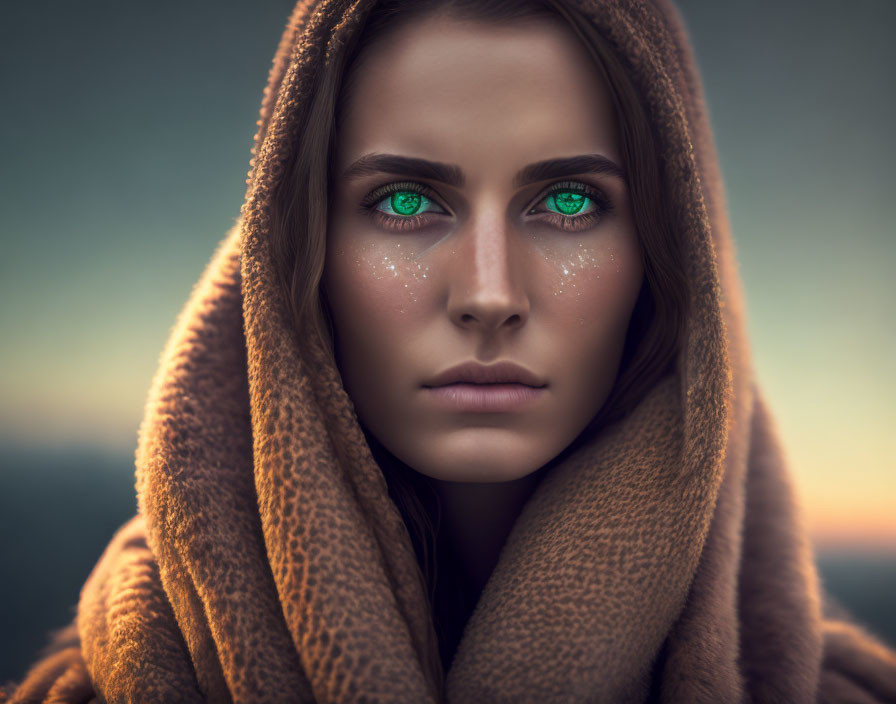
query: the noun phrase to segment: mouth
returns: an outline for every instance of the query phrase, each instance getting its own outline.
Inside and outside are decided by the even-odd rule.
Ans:
[[[524,367],[510,362],[502,362],[491,365],[483,365],[473,362],[467,362],[444,371],[422,386],[427,395],[434,403],[448,410],[467,412],[509,412],[525,408],[546,393],[547,383],[537,375]]]
[[[506,361],[488,365],[484,365],[474,362],[467,362],[450,368],[442,372],[423,385],[426,389],[455,384],[497,385],[513,384],[536,388],[543,388],[547,386],[546,382],[533,372],[522,366],[511,362]]]
[[[437,387],[427,387],[427,394],[435,403],[446,409],[464,412],[485,412],[498,413],[518,410],[530,404],[546,393],[543,387],[533,387],[521,384],[482,384],[456,383]]]

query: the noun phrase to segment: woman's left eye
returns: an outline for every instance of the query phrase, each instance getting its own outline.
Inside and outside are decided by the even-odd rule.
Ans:
[[[535,214],[539,212],[551,212],[566,216],[578,216],[591,213],[602,215],[610,209],[609,201],[602,193],[584,184],[576,182],[565,182],[559,184],[555,184],[550,191],[539,199],[538,203],[546,203],[547,211],[532,209],[528,214]]]
[[[613,209],[608,197],[601,191],[579,182],[570,181],[554,184],[548,193],[540,197],[536,204],[545,203],[546,209],[531,208],[528,215],[544,214],[547,221],[561,230],[569,232],[577,232],[594,226]]]

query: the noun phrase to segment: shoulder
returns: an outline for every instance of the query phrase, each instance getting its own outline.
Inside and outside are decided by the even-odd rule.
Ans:
[[[21,702],[58,702],[62,704],[91,704],[97,701],[82,655],[76,625],[72,623],[55,634],[48,645],[42,652],[38,661],[29,669],[21,683],[8,683],[0,689],[0,703],[15,704]]]
[[[0,704],[18,704],[44,702],[59,704],[89,704],[98,701],[85,661],[77,620],[50,635],[50,641],[39,654],[37,659],[25,674],[21,682],[10,682],[0,685]],[[100,599],[104,596],[108,581],[116,569],[125,569],[136,563],[148,563],[153,559],[146,542],[142,516],[138,514],[119,528],[104,551],[83,588],[81,598],[83,603],[86,589],[90,596]],[[95,630],[105,625],[105,619],[101,618],[88,622]]]
[[[825,593],[824,618],[822,625],[824,649],[818,692],[818,704],[842,704],[847,702],[859,704],[878,704],[896,701],[896,652],[854,621],[848,613]]]

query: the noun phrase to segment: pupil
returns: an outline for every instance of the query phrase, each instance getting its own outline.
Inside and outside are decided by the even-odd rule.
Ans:
[[[394,211],[403,215],[411,215],[419,209],[421,200],[420,194],[409,192],[397,192],[392,195],[391,200],[391,206]]]
[[[583,194],[572,192],[561,192],[554,195],[555,204],[561,212],[568,215],[573,214],[581,210],[584,204],[585,198]]]

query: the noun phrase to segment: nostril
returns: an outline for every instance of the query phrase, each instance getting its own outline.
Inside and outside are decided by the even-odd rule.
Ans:
[[[500,325],[503,327],[518,327],[522,322],[522,316],[518,314],[513,314],[503,320],[503,321]],[[466,313],[460,316],[460,322],[465,325],[474,324],[480,322],[480,318],[472,314]],[[483,322],[485,322],[485,318],[482,318]]]

